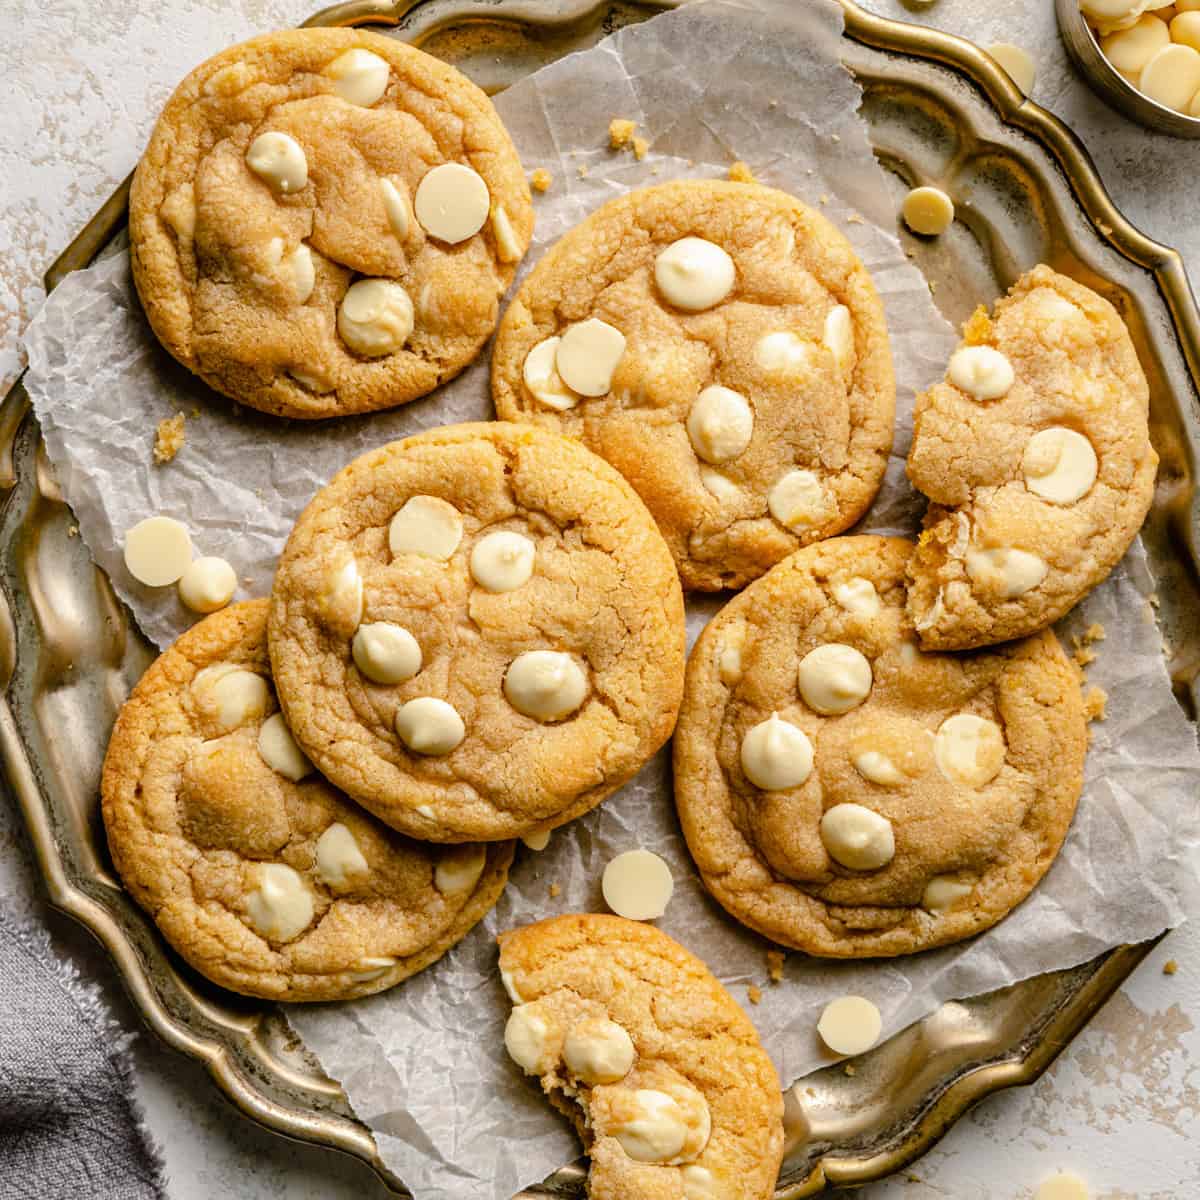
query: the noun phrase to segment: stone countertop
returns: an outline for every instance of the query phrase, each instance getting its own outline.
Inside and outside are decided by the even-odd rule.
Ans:
[[[0,45],[6,99],[0,122],[0,387],[7,389],[20,371],[19,333],[41,300],[40,274],[133,166],[156,113],[179,78],[206,56],[253,33],[297,24],[316,6],[303,0],[57,0],[52,6],[30,0],[0,0],[6,34]],[[1200,1004],[1200,925],[1192,923],[1167,938],[1036,1086],[1002,1093],[984,1102],[908,1173],[858,1192],[872,1200],[1028,1200],[1039,1181],[1057,1169],[1071,1169],[1088,1179],[1095,1200],[1179,1200],[1200,1192],[1200,1040],[1193,1016]],[[1058,39],[1051,0],[998,3],[993,0],[867,0],[864,6],[885,16],[927,23],[981,43],[1016,42],[1033,52],[1039,71],[1033,97],[1064,120],[1085,142],[1113,196],[1129,218],[1149,235],[1177,247],[1190,265],[1200,262],[1200,222],[1189,220],[1200,146],[1149,134],[1108,110],[1072,72]],[[143,1035],[133,1045],[139,1090],[148,1123],[167,1160],[172,1200],[215,1197],[362,1200],[389,1195],[368,1169],[344,1156],[281,1140],[236,1115],[210,1084],[203,1069]],[[87,978],[100,981],[120,1021],[131,1030],[139,1025],[103,953],[82,930],[47,910],[19,818],[6,797],[0,800],[0,899],[50,925],[58,945]],[[1161,967],[1168,958],[1179,961],[1179,973],[1168,977]]]

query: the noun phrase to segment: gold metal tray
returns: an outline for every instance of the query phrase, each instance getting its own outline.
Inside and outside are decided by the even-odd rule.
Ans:
[[[0,760],[26,820],[52,902],[86,926],[106,946],[145,1021],[165,1042],[205,1063],[218,1086],[245,1115],[282,1134],[348,1152],[367,1162],[401,1195],[404,1185],[382,1164],[368,1129],[354,1117],[339,1086],[324,1076],[274,1006],[237,997],[209,985],[173,956],[118,884],[109,859],[98,815],[98,780],[104,749],[116,710],[153,655],[76,536],[19,382],[0,405],[0,687]],[[907,247],[935,286],[935,298],[950,319],[958,322],[1036,261],[1046,261],[1104,292],[1124,314],[1151,382],[1152,433],[1163,463],[1146,534],[1178,696],[1194,716],[1200,641],[1193,456],[1200,420],[1200,319],[1178,254],[1141,235],[1115,209],[1082,147],[1057,120],[1023,98],[993,61],[969,43],[929,30],[876,18],[845,0],[845,62],[865,87],[864,115],[898,197],[915,182],[943,181],[960,200],[960,223],[935,243],[909,239]],[[1146,954],[1144,945],[1119,948],[1088,964],[943,1008],[871,1053],[853,1078],[834,1067],[813,1075],[789,1099],[789,1150],[777,1197],[806,1197],[833,1185],[863,1183],[895,1172],[929,1148],[972,1103],[995,1090],[1035,1080]],[[319,13],[309,24],[379,24],[453,62],[493,93],[536,67],[672,2],[637,0],[358,0]],[[47,287],[88,263],[122,230],[127,194],[120,188],[48,272]],[[582,1196],[583,1170],[577,1163],[524,1195]]]

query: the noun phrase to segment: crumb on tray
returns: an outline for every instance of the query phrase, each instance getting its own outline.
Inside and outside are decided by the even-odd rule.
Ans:
[[[738,160],[731,164],[728,171],[728,179],[735,182],[750,183],[757,183],[757,179],[750,167],[744,161]]]
[[[643,160],[648,152],[649,144],[645,138],[636,135],[632,140],[632,145],[635,158],[639,161]]]
[[[589,169],[587,164],[580,164],[577,168],[577,174],[580,179],[583,179],[587,177],[589,173]]]
[[[186,416],[182,412],[158,422],[153,450],[153,459],[156,464],[163,465],[172,461],[185,443],[185,428]]]
[[[77,525],[71,525],[68,529],[68,537],[73,538],[79,536],[79,529]]]
[[[1162,971],[1164,975],[1175,975],[1178,970],[1178,962],[1174,959],[1169,959],[1163,964]]]
[[[1084,695],[1083,699],[1085,714],[1088,721],[1104,721],[1106,716],[1107,693],[1102,688],[1092,685]]]
[[[533,190],[539,193],[545,193],[550,187],[552,183],[552,174],[545,168],[537,168],[530,174],[530,183]]]
[[[773,982],[778,982],[782,980],[786,954],[781,950],[773,949],[767,951],[766,956],[768,973]]]
[[[854,1077],[857,1073],[857,1068],[851,1064],[846,1064],[844,1068],[844,1074],[849,1077]]]
[[[548,888],[548,894],[551,899],[557,898],[561,893],[561,886],[556,882],[551,882]]]
[[[748,985],[747,994],[750,1004],[757,1005],[761,1002],[762,996],[762,992],[760,988],[755,985]]]
[[[609,147],[614,150],[619,150],[631,145],[637,126],[635,121],[627,119],[614,117],[610,122],[609,129]]]

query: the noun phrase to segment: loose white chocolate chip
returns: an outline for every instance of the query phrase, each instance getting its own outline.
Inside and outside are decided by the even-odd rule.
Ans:
[[[732,500],[740,495],[740,488],[725,475],[720,472],[708,467],[702,466],[699,470],[699,475],[702,486],[719,501],[726,500]]]
[[[987,53],[999,63],[1022,93],[1028,95],[1032,92],[1036,76],[1036,65],[1032,57],[1021,47],[1011,43],[996,43],[986,47]]]
[[[555,350],[555,365],[559,375],[568,388],[582,396],[597,397],[605,395],[610,389],[613,375],[624,353],[626,344],[625,336],[613,326],[597,318],[590,318],[568,328],[561,336]]]
[[[762,336],[755,344],[753,354],[755,362],[762,370],[772,373],[783,373],[794,374],[807,372],[811,367],[814,352],[812,344],[793,332],[777,331]]]
[[[680,1168],[684,1200],[721,1200],[722,1196],[715,1177],[709,1169],[691,1163]]]
[[[538,830],[521,836],[521,840],[526,847],[532,851],[537,852],[545,850],[549,843],[551,836],[551,830]]]
[[[470,572],[476,583],[490,593],[504,593],[522,587],[532,576],[536,552],[534,543],[527,536],[511,531],[498,531],[482,537],[472,549],[469,561]]]
[[[657,855],[642,848],[622,853],[611,860],[605,868],[602,878],[602,890],[605,901],[613,912],[627,919],[641,921],[657,919],[662,916],[673,894],[674,882],[668,865]]]
[[[747,399],[739,393],[718,384],[703,389],[691,406],[686,425],[689,438],[697,456],[709,463],[722,463],[740,455],[750,443],[754,425],[754,413]]]
[[[902,215],[905,222],[913,232],[926,236],[938,236],[945,232],[955,220],[955,209],[951,198],[939,188],[928,186],[913,188],[906,196],[902,208]]]
[[[361,279],[349,287],[340,304],[337,319],[338,332],[349,349],[363,356],[376,357],[392,354],[401,349],[411,334],[414,326],[414,311],[411,299],[403,287],[393,280],[377,279]]]
[[[389,546],[392,556],[408,553],[445,562],[453,555],[461,541],[463,533],[462,517],[456,508],[442,499],[426,495],[418,495],[409,498],[391,519],[389,530]]]
[[[230,601],[237,587],[237,578],[233,567],[225,560],[219,557],[206,556],[194,560],[188,564],[179,580],[178,586],[180,598],[187,607],[196,613],[212,613],[226,606]]]
[[[638,1089],[624,1097],[608,1132],[617,1139],[629,1158],[643,1163],[667,1163],[678,1156],[686,1144],[688,1131],[683,1109],[672,1096],[654,1089]]]
[[[854,340],[853,325],[849,309],[844,305],[839,304],[829,311],[825,317],[822,338],[823,343],[831,352],[840,371],[844,373],[849,369],[853,358],[854,348]]]
[[[881,610],[882,605],[875,586],[870,580],[860,577],[854,577],[846,581],[835,585],[832,589],[834,598],[843,609],[855,615],[871,617],[878,614]]]
[[[191,686],[203,703],[215,711],[217,726],[226,733],[264,715],[271,701],[270,688],[265,679],[256,673],[222,664],[200,670]]]
[[[569,654],[553,651],[540,650],[523,653],[514,659],[505,673],[503,691],[510,704],[519,712],[541,722],[556,721],[574,713],[586,699],[589,687],[587,675]]]
[[[294,194],[306,186],[308,177],[306,156],[300,145],[288,134],[277,131],[268,131],[255,138],[246,151],[245,160],[249,168],[257,175],[275,192],[282,195]]]
[[[1089,1191],[1084,1180],[1070,1173],[1060,1172],[1042,1181],[1033,1200],[1089,1200]]]
[[[355,633],[352,643],[352,657],[359,672],[372,682],[384,685],[393,685],[407,681],[420,671],[423,661],[421,649],[415,637],[404,627],[388,622],[362,624]]]
[[[1138,75],[1153,55],[1172,40],[1166,23],[1153,15],[1145,14],[1130,28],[1113,33],[1101,39],[1101,48],[1105,56],[1114,67],[1123,72]]]
[[[556,336],[545,339],[534,346],[527,355],[523,365],[523,380],[530,393],[539,403],[558,411],[566,411],[575,407],[579,401],[579,395],[566,386],[558,372],[556,365],[556,355],[561,339]]]
[[[496,244],[498,257],[502,263],[510,263],[518,261],[522,255],[522,249],[504,205],[496,205],[491,212],[492,229]]]
[[[655,279],[658,289],[667,301],[675,307],[694,312],[711,308],[725,299],[733,288],[736,274],[733,260],[724,249],[705,239],[689,236],[676,241],[659,253],[655,261]]]
[[[336,821],[324,831],[316,843],[315,852],[316,874],[321,881],[330,886],[340,888],[346,887],[353,877],[365,876],[369,870],[369,865],[350,829],[342,823]]]
[[[486,847],[475,844],[452,846],[444,853],[438,863],[434,875],[435,888],[444,895],[454,895],[472,890],[478,882],[486,865]]]
[[[460,715],[449,703],[435,697],[418,697],[398,707],[394,722],[397,734],[409,750],[427,756],[444,756],[454,750],[465,738],[465,726]]]
[[[334,92],[348,103],[364,107],[371,107],[381,98],[387,87],[389,79],[389,65],[385,60],[370,51],[360,48],[354,48],[344,52],[326,66],[324,74],[334,81]]]
[[[632,1068],[635,1058],[635,1048],[627,1031],[620,1025],[606,1018],[595,1017],[584,1020],[570,1030],[563,1044],[563,1059],[569,1071],[581,1081],[590,1085],[615,1083],[626,1077]]]
[[[950,876],[935,876],[929,880],[922,894],[921,907],[931,912],[937,912],[951,907],[974,890],[974,885],[956,880]]]
[[[410,206],[404,182],[382,177],[379,181],[385,212],[389,225],[397,239],[404,241],[408,236],[410,228]]]
[[[160,587],[176,583],[183,575],[192,560],[192,543],[186,527],[172,518],[157,516],[141,520],[126,532],[124,540],[124,562],[131,575],[139,582],[149,587]]]
[[[324,623],[334,629],[347,634],[358,627],[361,620],[363,608],[363,583],[356,560],[351,557],[328,573],[324,586],[317,599],[317,606]]]
[[[834,806],[825,812],[820,823],[820,836],[829,855],[842,866],[855,870],[876,870],[888,864],[894,858],[895,848],[893,828],[890,821],[864,806],[852,803],[842,803]]]
[[[872,670],[869,660],[856,648],[840,643],[826,643],[815,648],[802,659],[798,671],[798,685],[801,696],[809,707],[823,715],[834,715],[844,713],[862,703],[870,692],[873,680]]]
[[[541,1074],[553,1064],[551,1054],[553,1050],[549,1021],[531,1004],[520,1004],[513,1008],[507,1021],[504,1036],[505,1047],[510,1057],[528,1074]]]
[[[255,929],[264,937],[280,943],[293,940],[311,924],[315,909],[313,895],[300,875],[291,867],[280,863],[261,864],[257,870],[257,888],[244,898],[247,914]]]
[[[1074,503],[1086,495],[1095,481],[1098,469],[1097,455],[1088,438],[1074,430],[1063,427],[1051,427],[1035,433],[1026,446],[1022,461],[1022,470],[1026,485],[1031,492],[1047,500],[1061,504]]]
[[[828,514],[828,501],[824,488],[815,473],[805,469],[793,469],[782,476],[770,488],[767,498],[769,509],[774,519],[790,530],[811,526],[820,522]]]
[[[767,791],[783,790],[803,784],[811,774],[814,756],[812,744],[803,730],[772,713],[768,719],[752,727],[744,736],[740,748],[740,760],[743,771],[753,785]]]
[[[858,1055],[870,1049],[878,1040],[882,1027],[881,1015],[877,1007],[869,1000],[856,996],[844,996],[827,1004],[818,1020],[818,1031],[823,1041],[834,1053],[850,1056]]]
[[[1188,45],[1173,43],[1158,50],[1142,69],[1138,85],[1141,92],[1158,103],[1182,113],[1186,113],[1193,98],[1200,89],[1200,52]]]
[[[965,561],[967,573],[973,582],[982,585],[998,585],[1004,598],[1011,599],[1035,588],[1045,579],[1048,569],[1047,564],[1038,556],[1023,550],[1002,547],[983,550],[973,548],[968,550]]]
[[[905,782],[905,776],[887,755],[878,751],[866,750],[853,755],[852,762],[857,772],[869,781],[882,786],[894,786]]]
[[[293,782],[297,782],[312,772],[313,767],[296,742],[281,713],[275,713],[265,721],[260,728],[257,744],[260,756],[269,767]]]
[[[1011,363],[1002,353],[992,347],[979,345],[959,348],[952,356],[948,368],[948,378],[953,385],[980,400],[992,400],[1001,398],[1007,394],[1013,385],[1015,377]]]
[[[1200,13],[1194,10],[1180,12],[1169,21],[1169,37],[1172,42],[1189,46],[1194,49],[1200,50]]]
[[[991,781],[1000,772],[1005,756],[1005,745],[1002,732],[996,722],[968,713],[958,713],[943,721],[934,739],[934,758],[940,771],[948,780],[973,788],[979,788]]]
[[[424,176],[417,188],[414,200],[414,208],[417,219],[427,232],[436,239],[453,244],[465,241],[479,232],[488,217],[490,206],[490,197],[486,183],[478,173],[463,164],[451,162],[436,166]]]

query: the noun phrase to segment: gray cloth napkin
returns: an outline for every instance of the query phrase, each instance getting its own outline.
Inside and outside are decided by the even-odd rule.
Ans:
[[[134,1095],[128,1048],[130,1037],[116,1025],[97,990],[80,981],[70,964],[57,957],[44,931],[20,924],[0,905],[0,1199],[68,1200],[166,1200],[162,1163],[143,1126]]]

